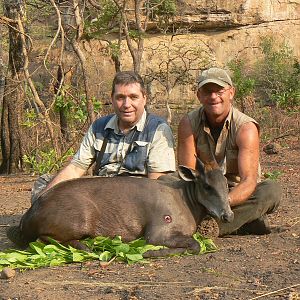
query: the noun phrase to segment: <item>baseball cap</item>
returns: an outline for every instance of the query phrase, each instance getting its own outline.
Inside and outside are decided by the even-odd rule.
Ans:
[[[197,83],[198,81],[198,89],[200,88],[204,85],[208,83],[214,83],[220,86],[225,87],[228,85],[233,86],[232,81],[230,77],[226,71],[223,69],[214,67],[203,71],[199,77]]]

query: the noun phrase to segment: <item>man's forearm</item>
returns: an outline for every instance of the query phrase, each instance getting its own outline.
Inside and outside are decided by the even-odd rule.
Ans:
[[[156,173],[152,172],[154,173],[148,173],[147,177],[150,179],[157,179],[161,176],[168,174],[168,172],[154,172]]]
[[[82,176],[86,173],[86,171],[70,163],[57,174],[50,182],[47,186],[45,190],[45,191],[49,189],[55,185],[63,181],[69,180],[71,179],[78,178]]]
[[[229,195],[230,206],[232,207],[243,203],[244,202],[250,197],[255,190],[257,184],[256,181],[250,180],[247,180],[243,181],[236,186],[230,190]]]

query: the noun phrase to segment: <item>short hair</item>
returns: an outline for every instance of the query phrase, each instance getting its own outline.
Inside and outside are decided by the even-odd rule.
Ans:
[[[112,94],[112,97],[115,92],[115,86],[119,84],[122,85],[126,85],[135,83],[139,83],[140,85],[141,91],[143,94],[144,95],[146,94],[146,90],[144,82],[141,76],[137,73],[133,71],[123,71],[116,73],[112,85],[112,89],[111,96]]]

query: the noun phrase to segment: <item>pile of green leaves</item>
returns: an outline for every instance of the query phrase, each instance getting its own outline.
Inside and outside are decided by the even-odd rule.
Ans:
[[[149,250],[158,250],[164,248],[164,246],[157,246],[146,244],[145,240],[141,238],[127,243],[122,242],[121,237],[118,236],[113,239],[101,236],[94,238],[88,238],[81,241],[84,244],[92,251],[90,252],[76,249],[70,246],[66,247],[52,239],[49,239],[50,243],[48,245],[38,241],[30,243],[29,248],[24,251],[12,249],[0,253],[0,271],[5,267],[24,269],[32,269],[49,266],[57,266],[75,262],[82,262],[92,260],[98,260],[104,262],[108,262],[113,259],[125,262],[129,264],[137,262],[146,262],[142,254]],[[198,232],[193,236],[195,240],[197,240],[200,246],[200,254],[217,251],[217,248],[211,239],[203,238]]]

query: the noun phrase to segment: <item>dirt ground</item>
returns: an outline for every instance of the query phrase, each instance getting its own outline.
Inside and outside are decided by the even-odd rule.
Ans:
[[[128,265],[115,262],[103,269],[96,260],[92,262],[18,272],[12,279],[0,279],[0,299],[138,299],[287,299],[291,300],[300,299],[300,150],[299,141],[290,142],[277,155],[268,155],[262,152],[262,166],[264,172],[282,171],[283,175],[278,179],[284,191],[281,205],[277,212],[269,216],[271,225],[288,227],[286,231],[274,233],[264,236],[232,236],[214,239],[220,250],[215,253],[198,256],[191,256],[154,259],[147,264]],[[25,176],[18,176],[0,177],[0,251],[13,247],[6,237],[5,232],[8,226],[18,223],[21,216],[30,205],[30,189],[36,177]]]

